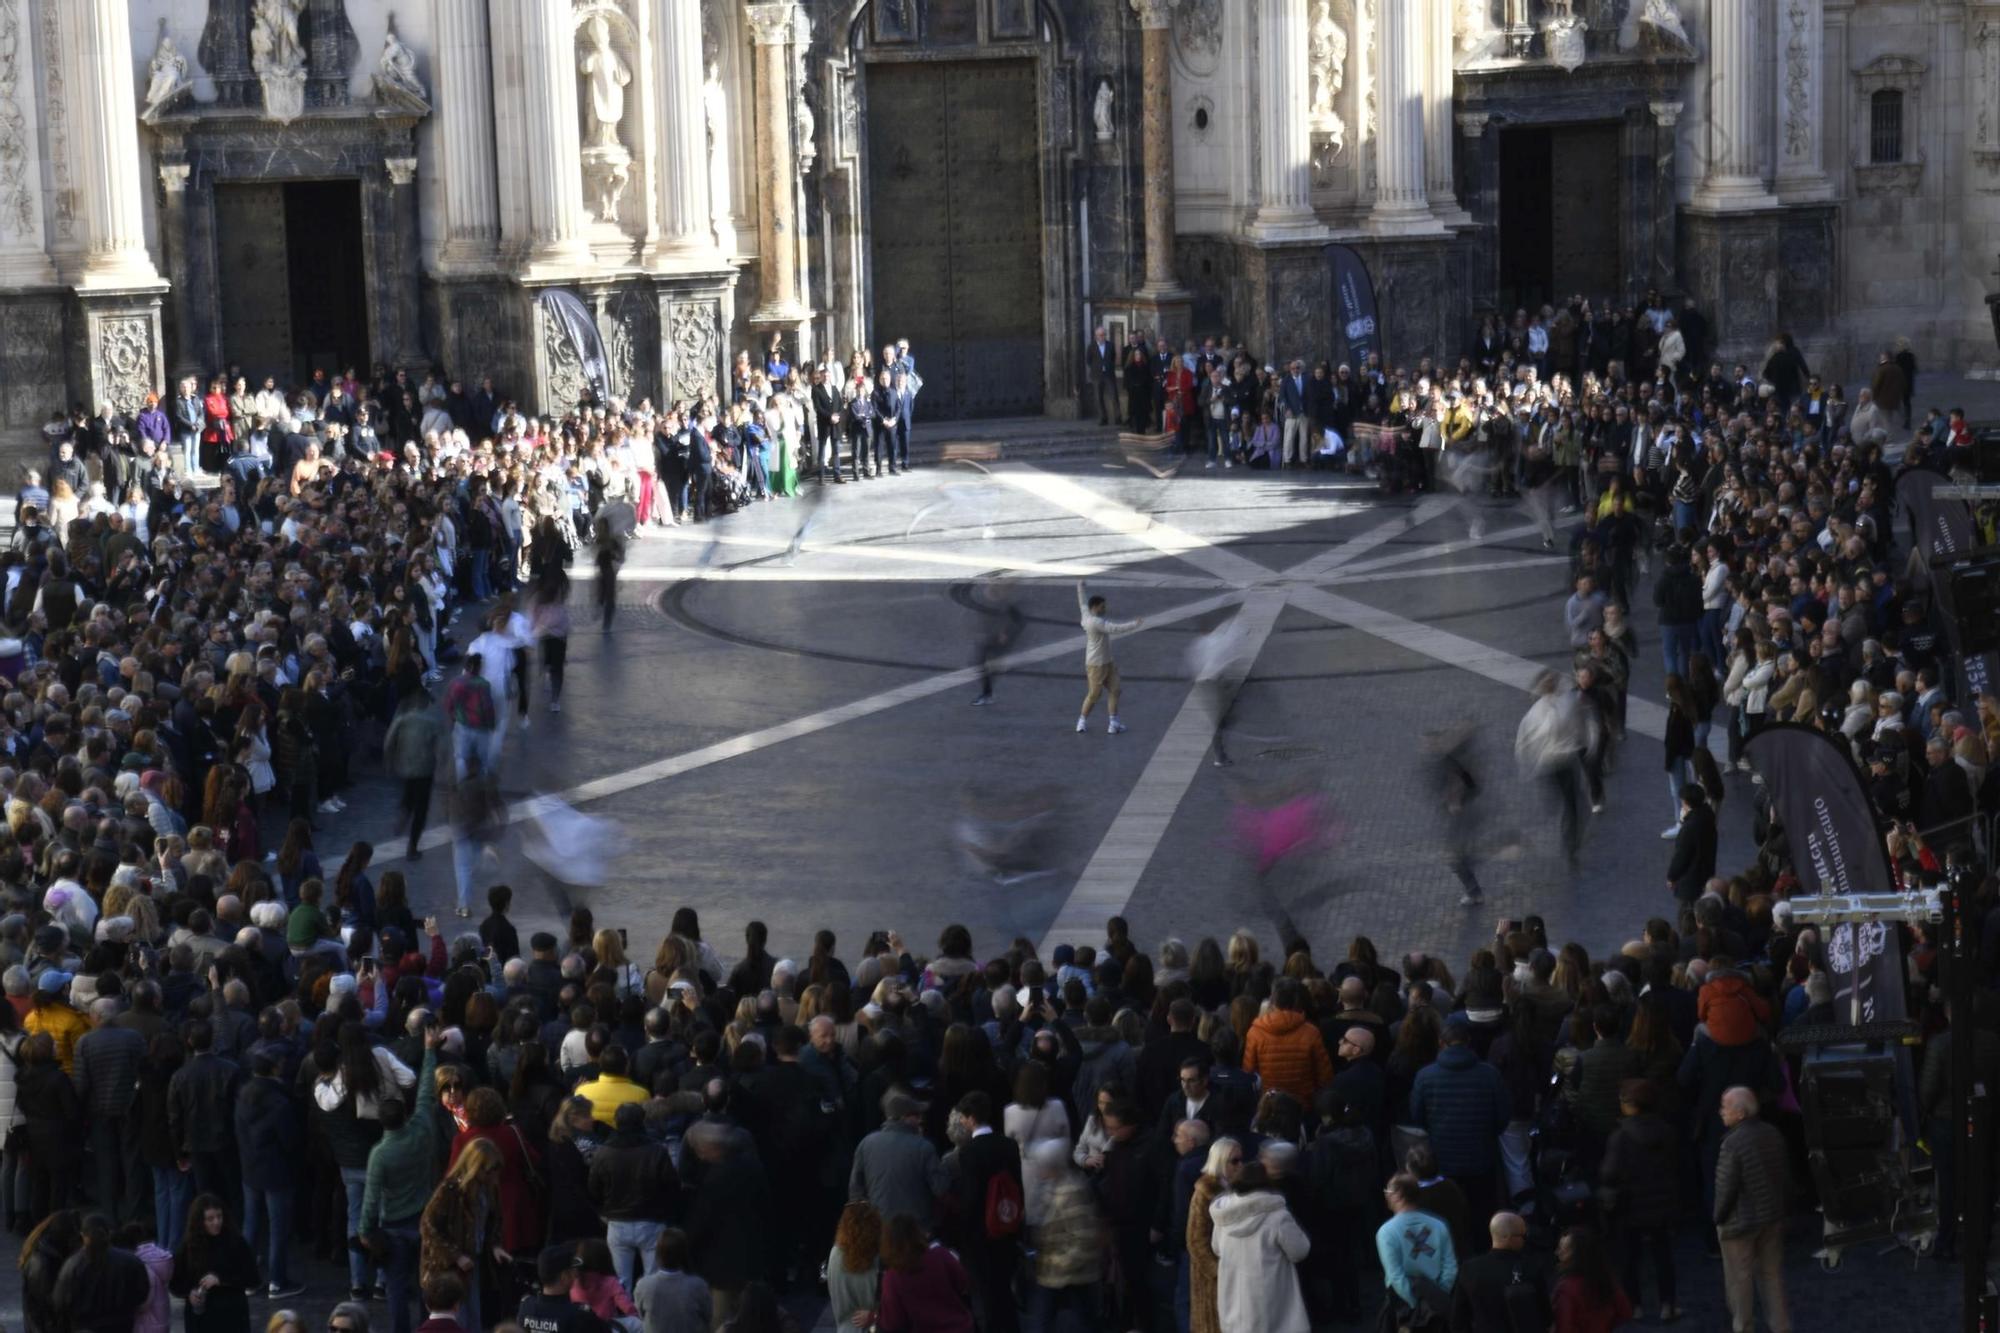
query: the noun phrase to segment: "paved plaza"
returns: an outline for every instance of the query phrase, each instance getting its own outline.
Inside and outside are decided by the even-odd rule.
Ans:
[[[769,922],[776,951],[803,957],[821,924],[854,949],[871,929],[897,927],[922,949],[948,921],[965,922],[982,950],[1012,938],[1096,940],[1106,915],[1123,911],[1142,940],[1253,930],[1272,943],[1281,912],[1327,957],[1361,932],[1388,949],[1439,950],[1458,967],[1500,916],[1542,911],[1556,936],[1606,950],[1670,905],[1663,879],[1671,812],[1659,746],[1659,665],[1645,605],[1628,741],[1575,873],[1561,861],[1540,792],[1517,779],[1510,742],[1535,671],[1569,658],[1560,612],[1565,566],[1521,510],[1470,497],[1385,498],[1361,479],[1192,469],[1167,477],[1112,456],[932,468],[644,537],[631,547],[614,634],[601,637],[582,612],[592,594],[582,560],[565,708],[509,735],[502,775],[520,818],[484,875],[513,883],[524,922],[552,922],[581,900],[648,954],[676,905],[691,904],[726,953],[751,917]],[[1488,906],[1463,910],[1445,860],[1421,739],[1425,729],[1464,719],[1476,724]],[[1074,585],[1079,577],[1146,628],[1117,642],[1127,734],[1073,733],[1083,674]],[[615,827],[623,843],[604,886],[562,885],[522,855],[541,796],[555,796]],[[1210,710],[1190,686],[1189,645],[1234,614],[1255,658],[1232,719],[1234,767],[1209,765]],[[1260,875],[1239,845],[1239,816],[1311,790],[1332,814],[1322,844]],[[999,824],[1028,809],[1045,810],[1032,875],[1002,886],[962,853],[965,819]],[[1003,581],[1026,618],[991,707],[973,708],[981,603]],[[391,854],[389,786],[370,782],[322,837],[322,858],[365,836]],[[434,829],[410,878],[419,905],[442,911],[451,903],[449,832]],[[1724,863],[1747,857],[1747,800],[1724,804]]]
[[[1660,666],[1649,595],[1641,591],[1629,736],[1573,873],[1558,853],[1548,811],[1515,773],[1511,740],[1534,672],[1569,658],[1561,620],[1567,527],[1552,554],[1522,511],[1473,497],[1385,498],[1359,479],[1192,470],[1171,477],[1107,456],[930,468],[645,537],[632,546],[613,635],[596,633],[587,558],[578,560],[577,622],[563,712],[549,715],[539,685],[529,728],[508,736],[503,774],[517,817],[479,883],[511,882],[522,927],[558,926],[570,902],[586,902],[648,959],[676,906],[690,903],[725,956],[739,952],[744,921],[767,921],[776,953],[804,958],[816,927],[831,926],[850,958],[871,929],[898,928],[923,952],[946,922],[966,923],[982,956],[1010,939],[1096,941],[1108,914],[1122,909],[1138,938],[1221,936],[1246,925],[1271,946],[1283,912],[1326,958],[1360,932],[1388,950],[1438,950],[1458,969],[1501,917],[1543,912],[1553,937],[1610,950],[1671,904],[1663,880],[1669,807],[1660,746]],[[1798,1328],[1898,1328],[1941,1327],[1956,1303],[1952,1272],[1858,1250],[1831,1276],[1810,1259],[1815,1219],[1796,1218],[1786,1274]],[[1487,906],[1460,909],[1420,743],[1425,729],[1466,719],[1476,726]],[[334,865],[355,837],[378,843],[378,866],[407,870],[418,910],[448,916],[453,895],[449,832],[434,830],[413,866],[392,834],[393,787],[367,755],[360,785],[318,839],[322,862]],[[1117,641],[1127,734],[1072,731],[1083,682],[1074,585],[1079,576],[1145,629]],[[1189,683],[1189,645],[1231,614],[1255,649],[1232,724],[1234,767],[1208,764],[1209,713]],[[604,821],[619,847],[604,885],[561,884],[523,851],[548,796]],[[1324,844],[1260,876],[1237,843],[1237,815],[1311,791],[1332,810]],[[1023,809],[1049,809],[1036,875],[1005,886],[966,861],[957,831],[966,812],[996,822]],[[995,580],[1010,585],[1026,622],[990,707],[972,707],[982,604]],[[1725,1327],[1720,1270],[1687,1235],[1678,1247],[1687,1328]],[[1735,777],[1722,813],[1724,867],[1749,857],[1747,789]],[[314,1328],[345,1277],[314,1262],[299,1306]],[[831,1329],[825,1301],[809,1290],[786,1302],[804,1328]],[[11,1268],[0,1282],[0,1324],[19,1319],[19,1283]]]

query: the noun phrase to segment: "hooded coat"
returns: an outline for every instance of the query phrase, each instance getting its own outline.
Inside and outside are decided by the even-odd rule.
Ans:
[[[1311,1324],[1302,1295],[1296,1267],[1310,1252],[1310,1242],[1279,1193],[1262,1191],[1218,1197],[1210,1207],[1213,1224],[1211,1243],[1217,1257],[1217,1305],[1221,1329],[1255,1329],[1267,1333],[1310,1333]]]

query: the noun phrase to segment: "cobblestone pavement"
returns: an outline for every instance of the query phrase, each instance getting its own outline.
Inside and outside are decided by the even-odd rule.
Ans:
[[[599,819],[623,841],[606,885],[562,885],[523,855],[524,822],[512,827],[477,883],[511,882],[522,929],[555,925],[577,901],[629,932],[633,954],[647,959],[677,905],[698,907],[707,936],[729,955],[752,917],[769,922],[774,952],[804,958],[815,927],[830,926],[849,952],[874,928],[900,928],[921,951],[947,921],[964,921],[982,952],[1018,935],[1041,941],[1068,908],[1075,941],[1101,939],[1102,901],[1120,901],[1142,941],[1253,929],[1269,946],[1281,912],[1329,959],[1363,933],[1388,950],[1437,950],[1458,970],[1501,916],[1541,911],[1553,936],[1608,951],[1671,905],[1663,881],[1671,810],[1657,738],[1661,672],[1649,595],[1639,595],[1631,730],[1574,872],[1561,860],[1542,793],[1516,776],[1510,744],[1534,667],[1565,662],[1563,566],[1520,511],[1473,498],[1384,498],[1350,478],[1198,471],[1163,477],[1118,459],[1083,459],[983,471],[945,467],[764,506],[713,524],[650,533],[632,547],[612,635],[598,634],[583,567],[563,711],[550,715],[539,680],[528,725],[508,737],[502,784],[522,799],[554,794]],[[1950,1278],[1856,1252],[1836,1275],[1819,1275],[1798,1238],[1789,1248],[1796,1324],[1802,1329],[1930,1327],[1956,1303]],[[1210,767],[1186,658],[1191,644],[1245,598],[1278,606],[1237,701],[1229,769]],[[395,794],[366,746],[360,783],[318,841],[329,866],[359,837],[378,843],[377,867],[407,870],[417,908],[449,917],[452,875],[448,833],[433,830],[414,865],[391,834]],[[1462,721],[1474,727],[1484,906],[1460,908],[1419,740],[1426,728]],[[1127,734],[1073,733],[1082,677],[1073,582],[1080,576],[1148,628],[1117,642]],[[1332,811],[1324,842],[1260,875],[1236,845],[1237,813],[1311,791]],[[1045,808],[1032,876],[1004,886],[969,866],[954,829],[967,808],[998,817]],[[991,707],[972,708],[979,583],[1006,579],[1026,620]],[[1720,1274],[1694,1251],[1683,1256],[1689,1328],[1721,1328]],[[1748,789],[1734,786],[1722,812],[1723,866],[1748,858]],[[340,1275],[314,1267],[307,1310],[335,1300]],[[0,1322],[14,1319],[18,1280],[0,1277]],[[797,1310],[808,1327],[824,1307],[806,1298]]]

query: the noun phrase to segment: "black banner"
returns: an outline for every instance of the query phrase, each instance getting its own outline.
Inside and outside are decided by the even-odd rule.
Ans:
[[[1332,265],[1336,308],[1336,325],[1343,337],[1347,363],[1358,370],[1363,366],[1370,354],[1382,351],[1374,288],[1365,262],[1352,248],[1341,244],[1327,245],[1327,253]]]
[[[1746,744],[1746,755],[1765,784],[1774,812],[1783,825],[1790,858],[1805,894],[1886,893],[1894,890],[1885,844],[1861,776],[1845,744],[1811,728],[1789,723],[1769,726]],[[1845,924],[1821,930],[1835,987],[1838,1022],[1848,1022],[1854,1013],[1851,1002],[1859,979],[1860,1022],[1905,1018],[1903,967],[1899,937],[1894,923]]]
[[[576,295],[566,290],[552,288],[543,290],[537,299],[548,317],[556,320],[566,333],[569,346],[592,393],[600,402],[609,397],[611,389],[608,360],[600,333],[589,310]],[[544,406],[545,411],[565,412],[577,405],[571,402]]]
[[[1936,488],[1949,484],[1949,480],[1925,468],[1905,472],[1896,483],[1897,505],[1909,515],[1915,553],[1926,563],[1968,553],[1979,545],[1970,502],[1935,496]],[[1948,570],[1926,570],[1943,627],[1952,644],[1959,677],[1954,702],[1970,711],[1979,693],[1992,693],[2000,677],[2000,652],[1967,653],[1962,650],[1958,611],[1953,605]]]

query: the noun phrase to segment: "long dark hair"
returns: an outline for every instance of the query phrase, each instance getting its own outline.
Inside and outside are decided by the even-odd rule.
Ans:
[[[363,841],[357,841],[350,848],[337,873],[335,883],[335,905],[345,908],[351,905],[354,882],[371,863],[374,850],[373,844]]]
[[[1594,1302],[1610,1303],[1619,1287],[1599,1233],[1587,1226],[1575,1226],[1564,1233],[1570,1244],[1570,1257],[1560,1268],[1561,1276],[1577,1276],[1583,1283]]]
[[[228,1210],[222,1198],[214,1193],[204,1193],[196,1196],[191,1202],[183,1232],[181,1252],[189,1257],[190,1271],[207,1272],[214,1267],[209,1250],[215,1239],[208,1236],[204,1223],[205,1213],[211,1209],[221,1212],[224,1217],[224,1237],[231,1234]]]
[[[338,1033],[340,1075],[349,1093],[357,1097],[365,1095],[374,1098],[380,1091],[380,1073],[365,1026],[356,1020],[342,1023]]]

